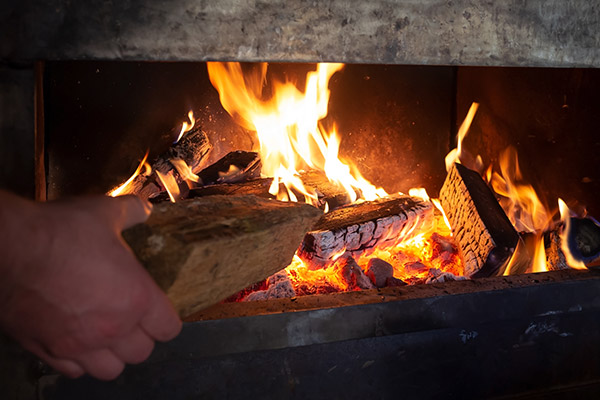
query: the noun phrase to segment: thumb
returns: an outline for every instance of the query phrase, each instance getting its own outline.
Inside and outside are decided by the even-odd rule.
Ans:
[[[111,198],[114,206],[118,209],[119,219],[119,228],[123,230],[143,222],[147,220],[150,215],[152,208],[151,203],[133,195],[129,195],[125,196],[122,196]]]

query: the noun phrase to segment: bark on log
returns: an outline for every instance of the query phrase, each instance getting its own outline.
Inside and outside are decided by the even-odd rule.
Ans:
[[[491,191],[479,174],[459,164],[455,164],[451,168],[440,192],[440,200],[450,223],[455,240],[459,247],[464,264],[464,275],[468,277],[483,277],[501,274],[506,266],[506,262],[514,251],[519,241],[518,234]]]
[[[558,224],[552,230],[544,233],[544,243],[546,259],[546,263],[548,270],[552,271],[557,270],[562,270],[570,268],[566,261],[565,256],[561,248],[561,242],[560,233],[562,230],[563,224]]]
[[[158,193],[163,189],[156,175],[155,171],[159,171],[166,176],[171,170],[179,183],[183,182],[175,167],[170,162],[171,159],[181,159],[190,167],[193,172],[197,172],[202,166],[207,155],[212,148],[207,136],[199,126],[186,133],[179,142],[170,147],[167,151],[158,157],[151,164],[152,172],[149,176],[142,175],[138,175],[132,183],[130,189],[126,192],[129,194],[135,194],[146,199]]]
[[[258,198],[254,196],[213,196],[203,198],[186,200],[176,203],[162,203],[155,206],[150,217],[145,223],[137,225],[123,232],[123,236],[138,258],[158,284],[167,294],[182,317],[211,305],[284,268],[289,264],[304,235],[321,215],[321,211],[307,204],[283,202]]]
[[[325,267],[333,262],[333,258],[345,249],[352,254],[356,255],[380,245],[390,245],[409,238],[423,229],[429,229],[433,226],[434,218],[433,205],[418,198],[403,195],[401,196],[391,196],[387,198],[339,208],[324,215],[304,239],[298,253],[303,260],[307,261],[310,267],[315,268]]]
[[[589,218],[570,218],[570,230],[567,244],[570,252],[574,259],[583,262],[588,268],[597,268],[600,264],[600,226],[593,220]],[[562,248],[562,240],[561,235],[565,225],[561,223],[555,225],[552,230],[544,233],[544,240],[547,264],[548,270],[570,269]]]

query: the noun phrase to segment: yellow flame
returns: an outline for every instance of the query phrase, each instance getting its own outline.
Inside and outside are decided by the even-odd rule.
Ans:
[[[463,141],[467,134],[477,111],[479,104],[474,102],[471,106],[466,117],[460,127],[457,136],[457,147],[449,152],[446,156],[445,159],[446,170],[449,172],[451,167],[455,163],[460,163],[463,150]]]
[[[195,125],[196,120],[195,120],[194,116],[193,111],[190,110],[188,113],[188,118],[190,122],[188,123],[187,121],[182,123],[182,126],[178,137],[174,143],[175,143],[179,142],[185,133],[190,131]]]
[[[179,174],[187,183],[188,187],[192,187],[191,182],[199,182],[200,178],[195,174],[193,173],[191,168],[184,160],[177,158],[169,160],[171,164],[175,167]]]
[[[170,198],[171,202],[175,203],[177,198],[179,198],[180,194],[179,187],[176,180],[173,175],[173,170],[169,171],[166,175],[157,170],[156,169],[156,174],[159,179],[166,190]]]
[[[509,147],[501,155],[499,159],[500,173],[494,172],[491,178],[491,185],[495,192],[501,196],[500,203],[513,224],[518,231],[533,232],[539,232],[548,228],[551,224],[552,216],[540,200],[534,188],[529,184],[524,182],[517,158],[517,154],[515,148]]]
[[[566,262],[571,268],[578,269],[587,269],[583,261],[575,259],[568,245],[568,238],[570,233],[571,227],[571,214],[570,210],[567,205],[563,200],[559,198],[558,201],[561,220],[564,226],[560,234],[561,242],[561,249],[565,257]]]
[[[387,195],[383,189],[374,186],[361,176],[357,169],[339,158],[339,140],[335,127],[329,132],[319,123],[327,115],[330,92],[328,87],[331,76],[343,68],[343,64],[323,63],[318,64],[315,71],[307,73],[305,88],[301,90],[291,82],[272,82],[273,92],[269,99],[263,92],[267,69],[267,64],[262,64],[252,71],[244,71],[239,63],[208,62],[208,69],[210,80],[219,93],[222,105],[239,124],[246,128],[257,132],[263,176],[274,178],[269,192],[281,200],[297,201],[297,195],[304,196],[305,201],[317,205],[318,201],[317,193],[313,190],[305,187],[298,175],[300,171],[308,168],[324,171],[328,179],[346,190],[351,200],[363,199],[370,200]]]
[[[121,185],[111,190],[106,194],[112,197],[116,197],[123,194],[128,194],[127,190],[129,186],[140,173],[143,167],[145,166],[145,171],[144,175],[149,175],[151,168],[146,162],[150,150],[147,150],[143,158],[138,166],[135,171],[130,178]]]
[[[425,188],[413,188],[409,189],[409,194],[410,196],[419,198],[423,200],[424,201],[430,201],[430,198]]]

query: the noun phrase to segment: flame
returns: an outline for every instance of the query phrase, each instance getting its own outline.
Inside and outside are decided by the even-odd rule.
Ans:
[[[564,228],[560,234],[561,242],[561,249],[565,257],[566,262],[571,268],[578,269],[588,269],[585,265],[582,260],[577,260],[573,255],[568,245],[568,241],[569,235],[571,231],[571,214],[570,210],[567,205],[563,200],[559,198],[558,201],[561,220],[563,224]]]
[[[177,139],[176,139],[174,143],[178,143],[181,139],[185,133],[189,132],[195,125],[196,120],[195,120],[194,116],[193,111],[190,110],[188,113],[188,118],[190,122],[189,123],[186,121],[182,123],[182,126],[179,134]]]
[[[156,169],[156,174],[162,184],[166,190],[170,198],[171,202],[175,203],[177,198],[179,198],[180,194],[179,187],[176,180],[173,175],[173,170],[169,171],[166,175],[157,170]]]
[[[175,167],[179,174],[186,182],[191,189],[192,185],[191,181],[192,182],[199,182],[200,178],[195,174],[192,171],[191,167],[183,160],[178,158],[174,158],[169,160],[171,164]]]
[[[461,156],[463,156],[463,142],[470,128],[472,122],[480,104],[473,102],[466,116],[459,129],[457,136],[457,147],[453,149],[446,155],[445,160],[446,170],[449,172],[453,164],[461,162]],[[477,161],[481,162],[480,157]]]
[[[318,194],[312,189],[306,188],[299,177],[299,171],[311,168],[324,172],[330,181],[344,188],[352,202],[360,199],[371,200],[388,195],[383,189],[375,187],[362,177],[357,168],[339,159],[340,140],[335,127],[327,131],[320,122],[327,115],[330,92],[328,87],[330,78],[343,68],[343,64],[325,63],[317,64],[316,70],[308,73],[303,91],[291,82],[273,81],[273,93],[268,99],[263,90],[266,79],[267,65],[263,63],[252,71],[245,73],[239,63],[208,62],[208,71],[211,82],[218,91],[222,105],[239,124],[246,128],[257,132],[263,176],[274,178],[269,192],[279,199],[286,201],[297,201],[298,196],[303,196],[306,202],[318,206]]]
[[[143,158],[138,166],[135,171],[130,178],[121,185],[113,189],[107,193],[108,196],[115,197],[125,194],[128,194],[128,190],[130,185],[134,180],[140,173],[143,167],[145,167],[145,171],[143,175],[149,175],[151,172],[151,167],[146,162],[150,150],[147,150]]]

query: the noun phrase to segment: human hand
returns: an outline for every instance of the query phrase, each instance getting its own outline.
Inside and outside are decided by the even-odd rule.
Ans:
[[[147,219],[151,207],[135,196],[113,198],[101,196],[45,203],[34,203],[0,191],[0,249],[3,259],[0,263],[0,300],[3,310],[0,314],[0,327],[52,367],[70,377],[77,377],[87,373],[99,379],[108,380],[118,377],[126,363],[138,363],[150,356],[155,340],[166,341],[176,336],[181,328],[181,322],[167,298],[139,263],[121,237],[121,231]]]

